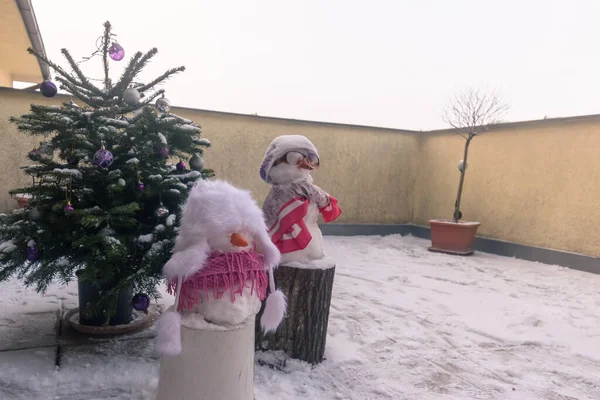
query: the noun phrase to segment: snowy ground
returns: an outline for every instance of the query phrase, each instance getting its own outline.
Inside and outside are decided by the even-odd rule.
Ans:
[[[600,277],[577,271],[478,253],[468,259],[431,253],[426,250],[428,242],[410,237],[391,236],[387,237],[326,237],[326,250],[337,262],[325,363],[314,368],[289,360],[283,372],[257,365],[255,377],[257,400],[313,399],[317,400],[368,399],[542,399],[547,400],[600,399]],[[55,318],[58,308],[68,310],[76,305],[76,286],[53,287],[44,298],[12,281],[0,285],[0,399],[147,399],[157,384],[158,361],[155,356],[150,331],[117,340],[65,344],[62,349],[60,370],[55,370],[56,342]]]

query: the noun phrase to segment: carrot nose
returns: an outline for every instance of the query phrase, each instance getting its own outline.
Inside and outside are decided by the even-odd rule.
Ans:
[[[238,233],[235,233],[231,235],[231,242],[234,246],[241,247],[246,247],[248,246],[248,242],[242,235]]]
[[[304,169],[311,170],[314,168],[306,161],[308,160],[304,159],[298,165],[298,167]]]

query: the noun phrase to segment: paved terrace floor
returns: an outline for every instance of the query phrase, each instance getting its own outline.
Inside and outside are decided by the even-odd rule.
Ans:
[[[257,400],[313,399],[318,400],[365,399],[542,399],[547,400],[600,399],[600,276],[567,269],[479,253],[467,258],[428,253],[426,241],[410,237],[389,236],[385,237],[326,237],[326,250],[337,262],[325,363],[313,368],[300,362],[289,361],[279,370],[257,364],[255,376]],[[158,383],[158,360],[155,354],[152,329],[114,339],[92,339],[76,335],[70,329],[56,324],[60,316],[77,305],[76,284],[63,287],[54,284],[44,297],[14,281],[0,283],[0,398],[4,400],[21,399],[150,399]],[[258,359],[269,361],[281,360],[281,354],[257,354]],[[153,309],[172,303],[171,296],[165,296]]]

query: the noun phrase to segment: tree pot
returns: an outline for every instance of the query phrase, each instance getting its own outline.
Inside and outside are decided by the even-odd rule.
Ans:
[[[87,281],[83,281],[80,277],[81,270],[76,272],[78,279],[79,319],[79,324],[90,326],[101,326],[106,324],[106,317],[100,312],[90,315],[84,315],[84,311],[88,303],[96,301],[99,297],[99,285]],[[125,290],[120,293],[117,300],[116,311],[115,315],[111,316],[108,323],[109,326],[122,325],[130,323],[132,319],[133,310],[132,301],[132,290]],[[105,284],[104,288],[108,287]]]
[[[456,223],[449,220],[429,220],[431,232],[431,240],[432,244],[429,248],[430,251],[458,255],[472,255],[474,252],[473,246],[477,230],[480,224],[479,222],[460,222]]]

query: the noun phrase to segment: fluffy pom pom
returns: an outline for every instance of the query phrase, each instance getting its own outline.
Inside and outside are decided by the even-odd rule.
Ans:
[[[179,354],[182,350],[181,337],[181,316],[179,313],[172,311],[165,311],[157,323],[156,349],[161,356],[174,356]]]
[[[287,300],[284,294],[279,290],[278,290],[268,296],[263,314],[261,318],[261,325],[265,333],[272,331],[275,331],[282,321],[286,312],[287,304]]]

